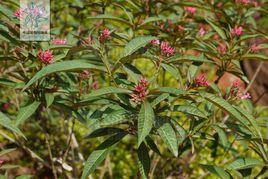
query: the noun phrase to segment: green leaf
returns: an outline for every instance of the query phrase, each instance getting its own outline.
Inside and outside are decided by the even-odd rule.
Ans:
[[[99,121],[99,125],[102,126],[109,126],[119,124],[125,121],[127,121],[126,111],[124,110],[117,110],[119,111],[115,111],[106,116],[102,119]]]
[[[114,134],[117,133],[124,132],[124,130],[119,128],[109,127],[104,127],[106,128],[101,128],[94,131],[85,137],[88,138],[94,138],[103,136],[108,135]]]
[[[97,149],[91,153],[86,162],[84,167],[81,179],[87,179],[87,178],[105,158],[113,146],[118,142],[124,137],[125,137],[127,133],[119,133],[115,135],[110,137],[97,147]]]
[[[254,158],[250,158],[248,157],[246,158],[239,158],[234,161],[227,166],[228,169],[233,170],[238,170],[242,169],[253,168],[253,167],[262,165],[264,164],[260,161]]]
[[[244,109],[238,106],[234,106],[234,107],[242,116],[248,120],[255,130],[257,132],[255,133],[257,136],[258,134],[261,139],[262,141],[263,139],[260,128],[257,123],[256,119],[251,115],[253,114],[251,114]]]
[[[203,92],[199,94],[201,94],[201,96],[202,96],[208,101],[221,108],[222,109],[224,109],[226,111],[232,116],[243,124],[243,125],[248,126],[248,122],[245,118],[244,119],[241,115],[233,106],[223,99],[216,96],[212,94]]]
[[[139,114],[138,119],[138,147],[143,142],[146,137],[150,132],[153,126],[154,116],[154,112],[152,108],[150,103],[146,101],[142,104]]]
[[[268,59],[267,55],[257,54],[245,54],[247,55],[243,55],[242,58],[243,59],[252,59],[263,60],[267,61]]]
[[[200,110],[196,107],[191,105],[175,105],[173,109],[176,112],[180,112],[195,116],[202,118],[207,118],[207,116]]]
[[[71,60],[69,61],[64,61],[53,63],[45,67],[35,74],[35,76],[24,86],[23,90],[24,90],[30,86],[38,80],[43,77],[52,73],[63,71],[71,71],[87,69],[95,69],[103,71],[105,71],[105,69],[104,67],[91,64],[84,60]]]
[[[105,19],[119,22],[131,27],[133,26],[131,23],[124,19],[117,17],[114,16],[110,14],[104,14],[96,16],[88,17],[88,19]]]
[[[45,93],[46,106],[47,108],[52,104],[54,100],[54,96],[53,93]]]
[[[219,138],[224,148],[224,150],[228,149],[229,145],[230,145],[228,141],[227,136],[223,129],[219,127],[214,125],[215,126],[211,126],[216,130],[217,134],[218,132]]]
[[[229,179],[231,178],[230,174],[223,169],[219,167],[212,165],[207,165],[201,164],[202,168],[206,169],[207,170],[211,173],[214,174],[223,179]]]
[[[109,94],[119,94],[123,93],[124,94],[131,93],[131,91],[126,89],[113,87],[105,87],[95,90],[89,94],[84,97],[88,98],[95,97],[104,95]]]
[[[175,131],[174,130],[168,120],[162,117],[157,117],[156,120],[155,126],[157,129],[157,131],[160,136],[165,143],[173,154],[176,156],[178,156],[178,143]]]
[[[206,19],[205,19],[212,27],[220,36],[222,39],[226,39],[226,36],[223,30],[212,22],[210,20]]]
[[[140,71],[134,66],[130,64],[127,64],[123,65],[123,68],[129,76],[133,79],[135,83],[139,83],[138,82],[142,75]]]
[[[6,115],[1,112],[0,113],[0,125],[1,125],[6,128],[19,135],[20,136],[21,136],[26,139],[26,138],[22,132],[21,132],[19,128],[18,129],[16,125],[14,125],[14,124]]]
[[[150,148],[152,150],[156,153],[161,156],[161,154],[157,146],[153,140],[150,136],[147,136],[146,139],[146,143]]]
[[[169,87],[161,87],[157,89],[158,91],[171,94],[176,95],[181,95],[187,93],[185,91],[180,89]]]
[[[179,71],[177,68],[167,64],[161,63],[161,66],[167,71],[176,79],[177,79],[177,80],[181,78],[180,76],[180,72]]]
[[[109,148],[105,148],[107,149],[97,150],[93,151],[90,155],[85,164],[82,175],[81,179],[87,179],[88,177],[96,168],[106,157],[109,152]]]
[[[148,176],[150,169],[150,159],[147,147],[145,147],[147,146],[143,143],[142,142],[138,149],[138,164],[140,172],[142,176],[142,178],[148,178]]]
[[[123,57],[124,57],[128,56],[132,54],[142,47],[143,47],[149,43],[153,40],[156,40],[157,38],[153,36],[140,36],[138,37],[137,37],[133,39],[128,43],[126,45],[123,52]]]
[[[34,114],[34,113],[38,108],[40,104],[40,102],[36,101],[35,101],[30,104],[26,106],[21,108],[18,113],[16,120],[16,124],[17,126],[21,124],[30,117],[30,116]]]
[[[145,19],[142,24],[137,27],[140,28],[145,25],[149,23],[158,21],[162,21],[165,19],[158,17],[150,17],[146,19]]]
[[[154,107],[161,102],[169,97],[169,94],[165,93],[162,94],[155,99],[154,99],[152,103],[151,102],[152,107]]]

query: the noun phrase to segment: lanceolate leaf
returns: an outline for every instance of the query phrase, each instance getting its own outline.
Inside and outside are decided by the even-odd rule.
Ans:
[[[98,165],[104,160],[110,149],[108,148],[107,148],[100,150],[96,150],[91,153],[85,164],[83,171],[82,176],[81,178],[83,179],[87,179],[87,178],[90,174],[91,173],[95,170]]]
[[[243,124],[243,125],[248,126],[248,124],[249,124],[247,120],[240,115],[240,114],[233,106],[223,99],[216,96],[212,94],[208,93],[203,93],[200,95],[204,96],[205,99],[217,106],[226,111],[232,116]]]
[[[164,93],[159,96],[151,103],[152,107],[154,107],[161,102],[169,97],[169,94],[165,93]]]
[[[180,89],[169,87],[161,87],[157,89],[161,92],[177,95],[180,95],[185,94],[185,91],[184,91]]]
[[[123,93],[128,94],[126,93],[131,93],[131,91],[126,89],[113,87],[105,87],[95,90],[89,94],[85,96],[87,97],[86,98],[96,97],[99,96],[109,94],[118,94]]]
[[[52,104],[54,100],[54,96],[53,93],[45,93],[46,106],[47,108]]]
[[[178,143],[177,139],[176,134],[170,123],[165,118],[161,117],[157,117],[156,120],[155,127],[156,125],[157,131],[158,133],[161,137],[172,153],[176,156],[178,156]]]
[[[154,116],[154,112],[152,108],[150,103],[146,101],[142,103],[141,109],[138,118],[138,146],[143,142],[145,138],[150,132],[153,126]]]
[[[181,112],[187,114],[188,114],[202,118],[206,118],[207,116],[200,110],[196,107],[195,106],[187,105],[176,105],[176,107],[175,105],[173,109],[176,113],[177,110],[177,112]]]
[[[52,73],[64,71],[70,71],[88,69],[95,69],[105,71],[105,68],[101,66],[94,65],[89,63],[84,60],[73,60],[69,61],[63,61],[54,63],[49,65],[45,67],[35,74],[35,76],[24,86],[23,90],[24,90],[30,86],[38,80],[43,77]]]
[[[214,174],[223,179],[229,179],[231,178],[230,174],[223,169],[219,167],[212,165],[205,165],[201,164],[202,168],[206,169],[207,170],[211,173]]]
[[[150,136],[147,136],[146,139],[146,143],[149,147],[149,148],[159,155],[161,155],[161,154],[157,146],[153,140]]]
[[[33,115],[35,111],[36,111],[40,104],[40,102],[36,101],[35,101],[30,104],[26,106],[21,108],[17,116],[16,121],[16,125],[22,124],[25,120],[26,120],[32,115]]]
[[[107,14],[104,14],[96,16],[88,17],[88,19],[105,19],[119,22],[129,26],[132,27],[132,24],[126,20],[118,17],[112,16],[114,15]]]
[[[223,129],[219,127],[214,125],[215,126],[212,126],[217,132],[219,136],[219,138],[224,148],[224,150],[228,149],[229,145],[229,144],[226,133],[225,133]]]
[[[246,158],[239,158],[234,161],[227,166],[228,169],[233,170],[237,170],[251,168],[257,166],[263,165],[264,164],[260,161],[254,158],[249,158],[250,157]]]
[[[112,136],[106,140],[101,144],[97,148],[95,151],[93,151],[87,160],[84,167],[81,179],[87,179],[87,178],[105,158],[108,153],[112,147],[124,137],[127,133],[119,133],[113,136]]]
[[[167,64],[161,63],[161,66],[172,75],[175,79],[179,79],[180,77],[180,73],[178,69],[177,68]]]
[[[117,133],[124,132],[124,130],[119,128],[109,127],[104,127],[106,128],[101,128],[94,131],[85,137],[88,138],[92,138],[99,137],[107,135],[109,135]]]
[[[124,57],[128,56],[132,54],[142,47],[143,47],[149,43],[153,40],[157,39],[156,37],[150,36],[140,36],[138,37],[137,37],[133,39],[127,44],[126,45],[123,52],[123,57]]]
[[[242,56],[242,59],[252,59],[250,60],[254,59],[268,61],[268,59],[267,55],[257,54],[249,54]]]
[[[224,31],[219,27],[209,20],[206,20],[212,27],[220,36],[222,39],[226,39],[226,37]]]
[[[150,170],[150,159],[147,147],[146,146],[143,142],[139,147],[138,150],[138,160],[139,158],[138,163],[140,172],[142,176],[142,178],[148,178],[148,174]]]
[[[0,113],[0,125],[19,135],[20,136],[21,136],[26,139],[26,138],[22,132],[21,132],[19,128],[16,127],[18,126],[14,125],[14,124],[6,115],[1,112]]]

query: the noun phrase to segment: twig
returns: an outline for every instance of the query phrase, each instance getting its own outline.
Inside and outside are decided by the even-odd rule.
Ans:
[[[49,136],[47,132],[40,126],[39,126],[41,130],[45,135],[45,139],[48,150],[50,161],[51,161],[52,171],[55,179],[57,179],[57,174],[53,159],[52,153],[51,151],[51,147],[49,141]]]
[[[62,164],[66,162],[65,161],[71,146],[71,141],[74,130],[75,123],[75,119],[73,118],[72,122],[72,126],[69,137],[68,138],[67,146],[66,150],[63,154],[62,159]]]
[[[261,68],[263,64],[263,61],[261,61],[254,75],[246,89],[244,93],[246,94],[249,90],[254,82],[257,76],[260,71]]]

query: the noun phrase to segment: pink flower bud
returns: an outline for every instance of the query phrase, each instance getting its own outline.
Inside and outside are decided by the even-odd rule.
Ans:
[[[222,54],[226,53],[227,45],[224,43],[220,43],[217,48],[220,53]]]
[[[243,27],[240,26],[240,27],[235,26],[232,30],[231,28],[231,35],[234,36],[238,36],[238,37],[242,35],[243,31]]]
[[[48,50],[44,51],[40,50],[38,53],[38,58],[44,63],[49,64],[53,62],[53,61],[54,55],[53,57],[52,51]]]
[[[3,110],[8,110],[10,108],[10,104],[9,103],[5,103],[4,105],[3,103]]]
[[[239,97],[241,100],[246,99],[250,99],[251,97],[250,93],[245,93],[247,94],[240,94]]]
[[[97,89],[99,89],[99,84],[98,80],[95,79],[93,83],[92,84],[92,88],[96,90]]]
[[[195,14],[196,12],[196,8],[192,7],[184,7],[184,10],[189,13],[191,14]]]
[[[107,28],[105,28],[102,33],[99,37],[100,42],[102,42],[102,43],[107,40],[110,36],[110,30]]]
[[[62,45],[67,44],[67,41],[65,39],[61,39],[57,38],[53,40],[52,43],[56,45]]]
[[[23,10],[22,9],[18,9],[12,14],[18,19],[20,19],[22,16]]]
[[[201,37],[204,36],[206,34],[206,30],[202,27],[201,26],[198,33]]]
[[[177,27],[179,31],[184,31],[185,29],[182,25],[178,25]]]
[[[255,53],[259,51],[260,50],[260,46],[256,44],[253,44],[250,49],[253,53]]]
[[[153,45],[159,45],[160,43],[160,41],[158,40],[152,40],[150,43]]]

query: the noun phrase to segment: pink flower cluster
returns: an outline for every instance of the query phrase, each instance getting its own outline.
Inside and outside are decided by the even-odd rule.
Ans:
[[[107,40],[110,36],[110,32],[111,33],[109,29],[107,28],[105,28],[102,32],[102,33],[99,37],[100,42],[102,43]]]
[[[192,7],[184,7],[184,10],[189,13],[191,14],[195,14],[197,10],[196,8]]]
[[[53,62],[53,61],[54,55],[53,57],[52,51],[48,50],[45,51],[41,50],[38,52],[38,58],[44,63],[49,64]]]
[[[161,49],[161,53],[164,55],[169,56],[167,57],[174,55],[175,51],[175,49],[174,48],[170,46],[168,42],[161,42],[160,49]]]
[[[146,78],[142,78],[138,81],[140,82],[136,85],[134,90],[136,91],[134,93],[129,96],[131,96],[131,100],[135,102],[135,103],[139,103],[144,101],[146,98],[148,94],[148,90],[147,89],[149,85],[149,83],[147,79]]]
[[[240,27],[236,26],[235,27],[231,29],[231,35],[233,36],[237,36],[238,37],[242,35],[243,31],[243,27],[239,26]]]
[[[204,86],[204,87],[209,86],[209,83],[204,74],[202,74],[198,75],[195,79],[195,86],[199,87]]]
[[[243,99],[241,100],[246,99],[250,99],[251,97],[250,93],[248,93],[244,94],[243,91],[242,93],[239,87],[239,80],[235,80],[235,82],[234,80],[230,90],[230,94],[235,97],[238,98]]]
[[[23,10],[21,9],[17,9],[13,14],[16,18],[20,19],[22,16]]]
[[[169,57],[170,56],[174,55],[175,51],[175,50],[174,48],[170,46],[168,42],[160,42],[160,40],[152,40],[151,43],[153,45],[160,45],[160,47],[162,55]]]
[[[53,40],[52,43],[56,45],[63,45],[67,44],[67,41],[64,39],[57,38]]]

